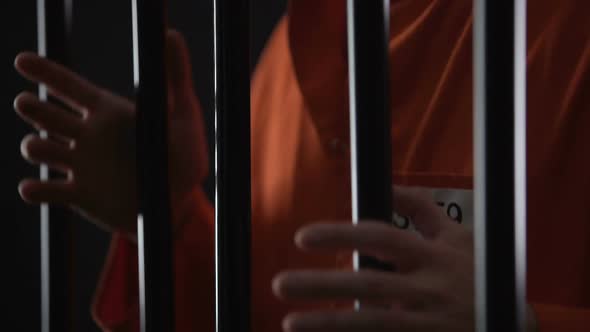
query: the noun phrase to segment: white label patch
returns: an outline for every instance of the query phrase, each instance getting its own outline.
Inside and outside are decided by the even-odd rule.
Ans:
[[[425,190],[432,198],[434,203],[438,205],[446,214],[451,219],[458,223],[466,225],[469,227],[473,227],[473,191],[469,190],[448,188],[428,188],[420,187],[421,190]],[[411,218],[399,215],[394,212],[393,221],[396,226],[403,229],[415,229],[411,222]]]

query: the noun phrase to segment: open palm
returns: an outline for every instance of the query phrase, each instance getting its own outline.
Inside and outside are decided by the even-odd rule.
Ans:
[[[98,87],[64,67],[31,53],[22,53],[16,59],[15,66],[22,75],[33,82],[46,85],[49,93],[65,104],[66,108],[51,102],[42,101],[33,94],[26,92],[20,94],[15,101],[15,108],[21,117],[36,128],[47,131],[51,139],[43,139],[37,134],[27,135],[20,146],[24,158],[34,164],[46,164],[51,168],[67,175],[63,178],[43,182],[37,179],[24,179],[18,187],[24,200],[33,204],[46,203],[70,206],[95,223],[110,230],[115,229],[135,233],[135,218],[137,210],[135,143],[135,106],[131,101]],[[180,34],[170,31],[167,36],[167,60],[169,95],[169,157],[171,192],[175,200],[187,194],[204,179],[207,173],[207,157],[201,110],[194,94],[187,48]]]

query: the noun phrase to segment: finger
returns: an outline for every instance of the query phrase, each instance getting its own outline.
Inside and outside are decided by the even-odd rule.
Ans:
[[[53,134],[74,139],[78,138],[83,130],[83,122],[81,118],[49,102],[42,102],[36,96],[31,93],[26,92],[21,94],[15,99],[14,106],[19,116],[28,123],[41,130],[45,130],[51,134]]]
[[[45,203],[61,205],[68,205],[73,203],[75,198],[73,184],[67,180],[57,180],[45,181],[29,179],[25,179],[19,185],[19,193],[23,200],[31,204],[38,204]]]
[[[168,73],[167,83],[169,91],[168,98],[168,105],[170,111],[182,114],[189,114],[199,107],[198,103],[195,98],[192,76],[192,70],[190,60],[190,55],[188,47],[184,38],[180,33],[174,30],[168,30],[167,35],[167,45],[166,49],[167,65],[167,75]]]
[[[291,332],[355,332],[363,331],[380,332],[389,332],[393,331],[406,332],[432,331],[432,325],[423,315],[402,311],[397,311],[381,309],[369,309],[358,311],[330,311],[291,314],[284,319],[283,324],[284,331]]]
[[[25,137],[21,143],[21,153],[24,158],[31,163],[36,164],[47,164],[49,167],[63,171],[67,171],[71,168],[72,160],[72,156],[71,149],[64,145],[48,139],[43,139],[36,135],[31,134]]]
[[[46,85],[50,92],[79,111],[85,111],[96,105],[103,95],[102,90],[90,82],[61,65],[41,57],[33,53],[27,52],[18,55],[15,60],[15,67],[24,77],[34,82]]]
[[[278,275],[273,281],[273,290],[278,297],[288,300],[351,300],[355,299],[373,301],[389,300],[394,301],[411,301],[416,299],[431,298],[431,294],[424,291],[407,278],[398,274],[373,271],[362,271],[358,272],[344,271],[290,271]]]
[[[184,38],[178,31],[172,30],[167,30],[167,44],[166,51],[168,76],[169,74],[169,80],[174,91],[180,91],[184,93],[190,92],[192,94],[193,83],[192,78],[192,70],[190,60],[190,55],[188,47]]]
[[[402,270],[409,270],[419,266],[429,259],[433,253],[429,243],[414,234],[397,229],[380,222],[364,222],[357,225],[320,223],[307,226],[298,231],[295,237],[296,244],[304,249],[313,250],[321,249],[326,250],[357,250],[363,254],[369,255],[392,263]]]
[[[442,212],[440,208],[435,204],[432,198],[426,192],[419,189],[398,186],[394,186],[394,208],[397,213],[411,218],[414,225],[418,231],[427,238],[434,238],[442,232],[446,228],[454,225],[450,220],[448,216]]]

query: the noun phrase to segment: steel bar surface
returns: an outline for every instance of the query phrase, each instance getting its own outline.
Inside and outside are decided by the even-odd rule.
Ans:
[[[167,89],[165,63],[165,0],[132,0],[134,59],[134,80],[137,90],[136,102],[137,108],[137,162],[139,211],[137,232],[139,259],[140,313],[141,332],[174,332],[174,289],[171,214],[168,181]]]
[[[364,220],[378,220],[388,222],[392,220],[392,192],[391,161],[392,153],[390,128],[391,124],[389,86],[388,44],[389,38],[389,0],[347,0],[348,41],[350,115],[351,174],[352,194],[352,216],[354,224]],[[390,269],[391,267],[370,257],[360,256],[355,252],[354,261],[355,269],[368,268]]]
[[[524,331],[525,316],[526,219],[526,67],[526,0],[500,1],[476,0],[474,20],[474,94],[475,110],[474,121],[475,223],[477,322],[478,331],[505,331],[509,332]]]
[[[250,8],[248,0],[214,0],[215,60],[215,138],[215,175],[216,179],[215,190],[216,286],[216,328],[218,332],[245,332],[250,330],[251,301],[250,296],[250,241],[251,195],[250,182],[250,66],[249,55]]]
[[[40,212],[41,225],[41,327],[43,332],[73,331],[74,315],[73,295],[74,283],[72,271],[73,261],[72,249],[73,243],[72,225],[71,215],[66,209],[42,204]],[[69,51],[72,20],[72,0],[37,0],[38,54],[66,66],[70,64]],[[45,86],[39,85],[39,99],[62,105],[54,98],[50,97]],[[42,165],[40,171],[40,177],[43,181],[60,176],[49,170],[46,165]],[[42,131],[40,136],[49,140],[47,133]]]

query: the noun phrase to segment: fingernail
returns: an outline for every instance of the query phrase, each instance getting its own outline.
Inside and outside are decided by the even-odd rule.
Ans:
[[[304,246],[310,242],[310,237],[307,233],[309,232],[305,232],[305,230],[300,230],[295,234],[294,241],[297,246],[301,248],[306,247]],[[313,241],[313,237],[311,237],[312,238],[311,240]]]
[[[17,54],[17,55],[14,60],[14,64],[15,68],[18,68],[18,64],[20,60],[19,59],[21,58],[22,54]]]
[[[23,67],[26,67],[27,60],[29,60],[33,58],[34,57],[38,57],[36,53],[28,52],[22,52],[17,55],[14,62],[14,65],[16,69],[23,69]]]
[[[24,59],[27,55],[27,53],[20,53],[15,57],[14,64],[15,68],[19,69],[22,68],[22,63]]]
[[[20,92],[15,98],[13,102],[13,106],[14,108],[17,112],[22,111],[23,107],[22,102],[23,104],[23,98],[26,98],[27,94],[26,92]]]
[[[279,296],[281,295],[281,291],[282,279],[283,279],[282,275],[277,275],[279,276],[275,276],[272,281],[271,287],[275,296]]]
[[[282,324],[283,331],[288,332],[294,332],[306,326],[305,325],[304,323],[302,324],[299,319],[299,315],[295,313],[289,315],[283,319]]]
[[[18,111],[18,103],[20,95],[21,94],[17,95],[13,101],[13,107],[15,111]]]
[[[27,203],[31,204],[31,202],[27,194],[26,189],[26,185],[27,181],[25,180],[24,180],[20,182],[17,189],[18,189],[18,192],[23,201],[24,201]]]
[[[23,197],[23,185],[25,185],[21,182],[20,184],[19,182],[17,189],[20,196]]]
[[[317,244],[321,242],[322,238],[322,237],[315,232],[313,231],[308,230],[305,230],[301,231],[297,234],[295,239],[296,243],[300,248],[305,249],[311,248],[317,246]]]

